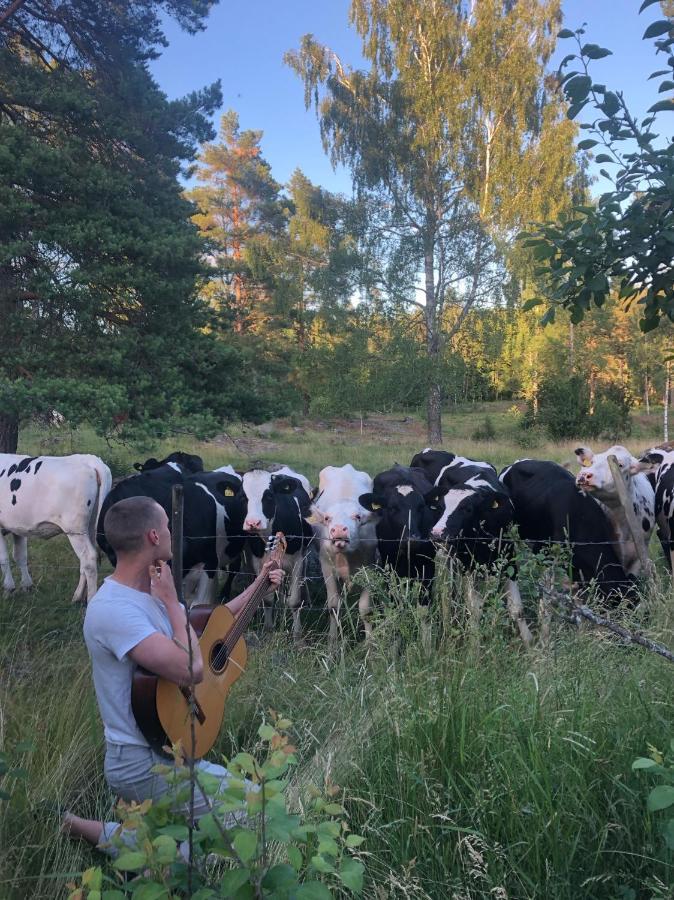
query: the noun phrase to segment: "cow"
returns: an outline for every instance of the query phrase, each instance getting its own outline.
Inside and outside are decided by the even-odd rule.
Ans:
[[[306,559],[313,536],[313,530],[306,520],[310,516],[311,486],[307,478],[284,465],[274,472],[255,468],[243,474],[243,488],[247,507],[243,525],[243,532],[247,537],[245,552],[249,567],[257,577],[261,569],[267,538],[273,533],[281,531],[286,536],[287,548],[281,560],[281,567],[290,576],[286,596],[286,602],[293,615],[292,636],[298,641],[301,633],[300,611]],[[264,628],[268,631],[273,628],[273,592],[265,598]]]
[[[655,492],[645,473],[632,470],[637,467],[638,461],[624,446],[616,445],[599,454],[594,454],[589,447],[578,447],[574,452],[582,467],[576,478],[576,483],[580,489],[596,498],[604,508],[614,529],[617,549],[622,566],[629,575],[638,575],[641,571],[640,552],[647,555],[650,537],[655,523]],[[612,454],[616,457],[628,495],[629,501],[632,505],[641,534],[633,536],[607,460]],[[634,541],[641,543],[640,549]]]
[[[574,582],[593,582],[600,597],[615,606],[624,595],[631,596],[635,588],[635,581],[626,574],[617,552],[613,527],[602,505],[592,496],[579,490],[573,475],[563,467],[551,461],[523,459],[505,468],[499,475],[499,479],[507,490],[514,509],[513,520],[517,527],[521,538],[536,552],[549,543],[569,543],[571,551],[571,576]]]
[[[354,574],[359,568],[375,564],[377,552],[377,538],[372,513],[361,505],[358,497],[372,490],[372,479],[366,472],[357,470],[350,464],[339,467],[327,466],[320,471],[318,491],[311,509],[311,521],[319,544],[319,558],[326,589],[330,623],[329,637],[332,644],[336,642],[339,632],[339,619],[343,585],[348,590]],[[367,637],[371,636],[371,624],[367,617],[371,606],[368,586],[362,589],[359,599],[359,614]]]
[[[633,468],[635,473],[640,472],[653,475],[655,479],[655,515],[658,527],[658,535],[662,545],[667,565],[674,576],[674,447],[665,446],[653,447],[641,456],[637,463]]]
[[[421,603],[428,603],[435,570],[435,547],[429,537],[436,518],[424,499],[433,486],[421,468],[409,467],[397,464],[374,477],[372,492],[362,494],[359,498],[360,505],[374,513],[380,563],[384,566],[388,565],[401,577],[413,578],[420,581],[422,586]]]
[[[144,463],[134,462],[134,469],[140,472],[146,472],[154,470],[167,465],[179,472],[183,474],[195,473],[204,471],[203,461],[201,457],[195,454],[189,454],[182,451],[174,451],[160,461],[153,457],[148,459]]]
[[[457,455],[448,451],[436,450],[430,448],[426,448],[417,454],[411,459],[410,467],[422,469],[427,478],[432,484],[436,483],[438,478],[445,467],[452,464],[457,460],[463,465],[473,465],[482,468],[491,469],[495,471],[494,467],[489,463],[470,459]]]
[[[151,465],[145,470],[121,480],[110,491],[101,510],[98,525],[98,544],[108,557],[112,565],[116,565],[116,555],[104,535],[104,519],[110,506],[122,499],[137,496],[151,497],[165,510],[171,523],[173,487],[181,483],[184,491],[182,568],[186,576],[185,587],[193,603],[213,602],[217,571],[221,567],[229,568],[232,560],[240,556],[243,543],[242,528],[244,505],[241,478],[229,465],[211,472],[185,470],[182,462],[168,458],[165,462],[157,466]]]
[[[21,587],[28,588],[33,586],[27,563],[27,538],[33,536],[48,538],[60,533],[65,533],[80,562],[80,578],[72,600],[77,603],[90,599],[97,590],[96,524],[100,509],[111,487],[112,479],[110,470],[100,458],[85,453],[61,457],[0,454],[0,567],[5,591],[13,590],[15,585],[10,568],[5,533],[13,534],[13,555],[21,573]]]
[[[488,463],[471,461],[463,457],[457,457],[442,468],[431,491],[426,496],[426,501],[437,519],[431,531],[432,538],[446,545],[449,551],[470,571],[477,565],[490,566],[512,555],[511,543],[504,540],[505,534],[513,523],[514,509],[506,488],[499,480],[495,469]],[[524,617],[520,592],[516,580],[510,578],[506,579],[507,609],[525,644],[531,644],[532,636]],[[471,595],[470,600],[472,606],[474,599]]]

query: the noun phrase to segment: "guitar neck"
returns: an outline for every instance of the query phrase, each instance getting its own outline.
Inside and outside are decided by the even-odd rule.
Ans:
[[[267,576],[255,589],[237,616],[235,624],[225,639],[227,652],[231,653],[235,645],[243,635],[260,603],[268,591],[271,582]],[[277,538],[279,546],[275,548],[270,557],[278,566],[286,546],[284,537],[279,534]]]

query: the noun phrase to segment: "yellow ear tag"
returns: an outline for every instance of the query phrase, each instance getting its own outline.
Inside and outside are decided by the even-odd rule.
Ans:
[[[492,504],[492,508],[496,509],[497,508],[499,507],[499,503],[496,499]]]
[[[381,508],[381,505],[373,502],[372,504],[371,502],[371,508],[373,511]]]
[[[234,490],[229,487],[224,490],[224,496],[229,497],[235,496],[234,495]]]
[[[581,457],[581,465],[584,467],[588,467],[590,466],[592,461],[588,458],[587,457],[583,457],[582,459]]]

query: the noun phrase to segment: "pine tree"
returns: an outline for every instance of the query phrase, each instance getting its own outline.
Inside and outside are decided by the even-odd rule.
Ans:
[[[194,294],[203,243],[190,219],[193,209],[183,196],[177,178],[181,165],[193,161],[197,143],[213,136],[208,117],[220,102],[219,84],[170,103],[149,75],[147,64],[165,41],[159,16],[165,4],[148,0],[128,0],[123,4],[100,4],[84,0],[34,0],[7,8],[0,23],[0,435],[0,450],[15,450],[19,423],[33,412],[52,407],[59,410],[73,423],[90,420],[99,431],[149,439],[179,422],[186,427],[211,428],[227,408],[222,391],[224,377],[238,363],[227,348],[215,346],[206,334],[207,312]],[[168,11],[187,31],[202,29],[210,0],[175,0]]]

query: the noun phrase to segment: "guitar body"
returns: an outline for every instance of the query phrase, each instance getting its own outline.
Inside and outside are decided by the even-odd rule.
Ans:
[[[243,635],[246,626],[267,590],[268,583],[262,582],[237,618],[224,606],[196,608],[191,613],[190,620],[199,639],[204,673],[202,682],[187,689],[138,667],[134,673],[131,696],[132,709],[139,728],[151,747],[157,752],[163,754],[162,747],[181,741],[185,755],[197,760],[205,755],[215,743],[223,720],[226,700],[232,686],[244,671],[247,660],[247,649]],[[272,558],[276,563],[286,548],[285,539],[279,534],[275,539],[275,549]],[[194,747],[192,739],[192,718],[194,722]]]

